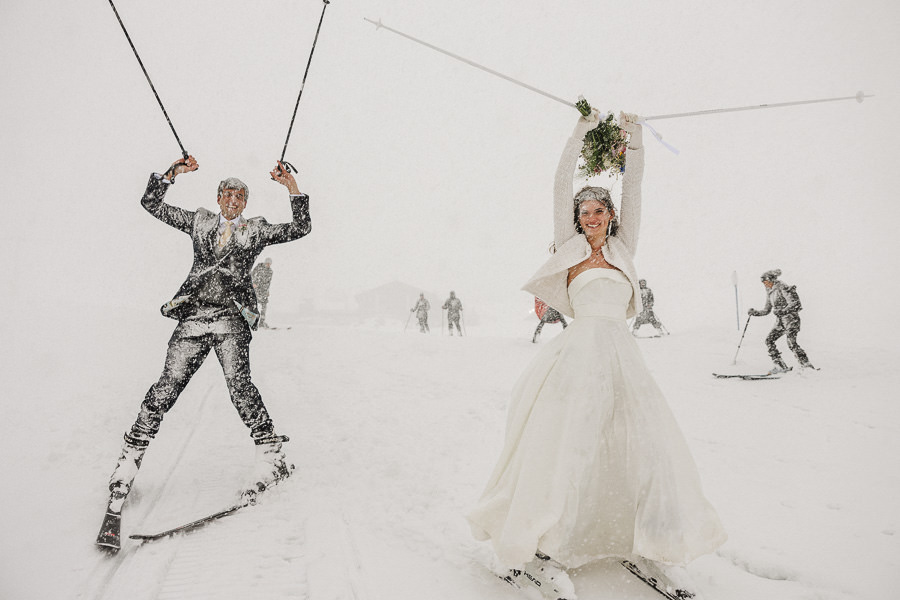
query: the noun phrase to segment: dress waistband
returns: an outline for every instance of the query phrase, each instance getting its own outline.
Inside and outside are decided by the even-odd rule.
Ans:
[[[574,307],[575,318],[588,317],[598,317],[619,320],[625,320],[626,316],[626,308],[619,303],[611,303],[607,304],[599,303],[592,303],[582,307]]]

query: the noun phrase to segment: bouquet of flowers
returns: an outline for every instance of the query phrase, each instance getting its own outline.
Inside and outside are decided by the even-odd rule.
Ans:
[[[584,144],[581,155],[583,161],[578,171],[581,176],[588,177],[605,172],[611,175],[617,176],[625,170],[627,139],[627,134],[619,128],[614,118],[613,114],[609,114],[605,120],[601,120],[598,126],[585,135]],[[581,114],[586,117],[591,114],[591,105],[581,96],[576,105]]]

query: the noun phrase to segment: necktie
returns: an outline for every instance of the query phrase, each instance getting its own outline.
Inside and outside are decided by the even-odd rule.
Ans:
[[[232,221],[227,221],[225,229],[221,235],[219,241],[219,248],[224,248],[230,238],[232,234],[232,230],[234,225]]]

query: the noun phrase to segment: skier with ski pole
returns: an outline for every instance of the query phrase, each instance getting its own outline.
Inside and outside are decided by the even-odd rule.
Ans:
[[[289,439],[275,432],[274,424],[250,375],[249,344],[259,317],[250,271],[255,260],[266,246],[293,241],[310,233],[309,197],[301,192],[294,177],[279,163],[269,175],[288,190],[293,217],[289,223],[270,224],[262,217],[244,218],[242,214],[249,198],[249,188],[240,180],[231,176],[219,183],[217,195],[218,214],[203,208],[190,211],[165,203],[164,197],[180,174],[196,171],[200,167],[193,156],[175,161],[163,174],[152,173],[141,201],[145,210],[164,223],[189,235],[193,243],[193,267],[175,296],[161,307],[162,315],[179,321],[169,343],[162,374],[147,392],[134,423],[126,433],[121,453],[109,481],[110,495],[106,515],[97,540],[99,546],[116,551],[120,548],[121,512],[148,447],[159,431],[163,419],[211,350],[215,351],[224,373],[231,400],[255,444],[257,457],[252,484],[242,495],[245,504],[253,502],[257,493],[289,476],[293,467],[287,461],[281,445]]]
[[[415,305],[410,310],[410,314],[415,312],[420,329],[420,333],[430,333],[430,328],[428,322],[428,312],[430,309],[430,304],[424,296],[424,293],[421,293]]]
[[[796,340],[800,330],[800,318],[798,314],[802,307],[795,285],[788,285],[779,280],[781,269],[773,269],[762,274],[761,279],[767,290],[767,297],[765,306],[762,310],[749,309],[748,313],[751,317],[768,315],[772,311],[776,317],[776,324],[766,339],[766,343],[769,355],[775,364],[769,375],[779,374],[790,370],[776,346],[776,341],[786,335],[789,349],[794,353],[802,369],[815,368],[809,361],[806,353]]]

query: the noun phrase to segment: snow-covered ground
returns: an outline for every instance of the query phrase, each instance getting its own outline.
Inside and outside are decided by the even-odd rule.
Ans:
[[[465,338],[403,330],[403,322],[360,322],[338,315],[273,313],[272,320],[291,328],[256,333],[252,347],[254,376],[280,431],[293,437],[287,446],[296,474],[254,506],[190,534],[141,545],[128,539],[117,557],[104,557],[92,547],[105,507],[107,478],[144,392],[158,374],[172,322],[148,312],[105,311],[85,306],[57,318],[71,327],[63,336],[57,319],[35,320],[30,334],[48,344],[13,364],[31,380],[12,385],[17,401],[7,406],[2,447],[5,490],[0,526],[1,597],[16,600],[56,598],[214,598],[405,599],[517,598],[521,595],[490,574],[491,551],[471,538],[462,514],[478,497],[501,446],[509,389],[538,347],[529,341],[535,322],[518,315],[472,327]],[[718,553],[697,559],[689,568],[700,590],[711,600],[873,600],[894,597],[900,581],[897,498],[900,494],[897,346],[857,347],[803,330],[800,339],[821,371],[789,374],[777,381],[716,380],[709,374],[730,366],[737,340],[735,330],[703,326],[639,342],[695,453],[707,494],[719,511],[730,537]],[[218,364],[211,358],[195,376],[148,452],[124,514],[123,534],[161,530],[229,506],[247,479],[254,448],[229,402]],[[574,579],[580,598],[651,599],[655,593],[610,562],[578,570]],[[758,372],[769,366],[762,343],[770,321],[757,318],[749,329],[736,367]],[[544,342],[562,329],[545,326]],[[96,342],[87,349],[78,343],[85,335]]]

